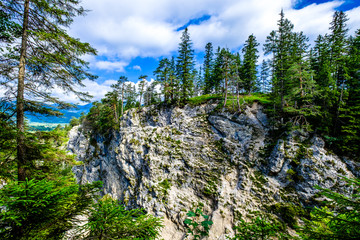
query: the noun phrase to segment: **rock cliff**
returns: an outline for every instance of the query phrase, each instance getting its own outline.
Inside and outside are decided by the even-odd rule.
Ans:
[[[320,137],[295,131],[270,138],[269,132],[271,127],[261,105],[255,102],[240,113],[232,113],[218,109],[216,103],[210,103],[198,106],[168,107],[151,106],[127,111],[121,119],[120,130],[107,137],[92,134],[81,126],[74,127],[70,132],[69,148],[84,164],[73,169],[80,183],[102,180],[104,184],[103,194],[108,194],[122,201],[129,207],[142,207],[149,213],[163,217],[165,226],[161,236],[166,240],[184,239],[185,233],[183,222],[188,211],[200,205],[211,218],[214,223],[210,231],[210,239],[225,239],[233,234],[233,226],[240,216],[246,217],[252,211],[270,209],[278,203],[299,206],[311,205],[316,195],[315,185],[340,190],[345,188],[338,175],[352,177],[359,167],[349,160],[345,161],[326,150],[324,142]],[[273,212],[281,219],[282,215]]]

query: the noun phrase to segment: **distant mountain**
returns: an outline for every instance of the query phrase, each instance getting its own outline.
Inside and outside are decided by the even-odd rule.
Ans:
[[[61,123],[65,124],[70,122],[71,118],[76,117],[74,118],[79,118],[81,115],[81,113],[87,114],[92,106],[92,102],[88,104],[84,105],[77,105],[77,108],[68,109],[64,110],[60,110],[60,111],[63,115],[59,117],[53,116],[48,117],[38,114],[26,114],[26,118],[28,119],[30,123],[57,123],[61,124]]]

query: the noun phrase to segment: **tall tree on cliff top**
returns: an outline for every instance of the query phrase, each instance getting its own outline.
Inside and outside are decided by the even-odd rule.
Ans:
[[[330,24],[330,28],[331,32],[329,35],[330,45],[330,56],[331,72],[335,79],[338,98],[336,105],[336,111],[335,115],[334,122],[333,134],[337,134],[340,129],[340,125],[339,119],[340,109],[344,104],[344,92],[348,83],[346,82],[349,78],[347,69],[346,65],[347,59],[347,48],[348,44],[347,39],[347,34],[348,30],[346,24],[346,22],[348,19],[345,13],[341,11],[336,11],[333,16],[333,20]]]
[[[349,72],[348,89],[348,97],[346,102],[346,106],[342,109],[342,113],[340,116],[342,124],[341,131],[342,131],[343,139],[341,148],[349,155],[354,159],[360,159],[360,148],[359,144],[360,140],[360,29],[358,29],[355,34],[355,36],[350,38],[349,55],[347,67]]]
[[[245,91],[250,94],[254,89],[256,85],[257,73],[257,69],[256,71],[257,66],[256,64],[259,56],[257,48],[259,44],[256,40],[255,36],[252,33],[248,38],[245,43],[245,45],[242,51],[244,54],[243,64],[244,86]]]
[[[51,90],[56,87],[75,94],[81,100],[87,100],[90,96],[85,93],[76,90],[75,85],[82,85],[84,79],[94,79],[95,76],[87,72],[88,68],[87,62],[79,58],[85,54],[96,54],[96,50],[87,43],[83,43],[67,34],[66,30],[72,22],[74,17],[85,14],[85,10],[79,6],[79,0],[11,0],[0,2],[1,10],[10,16],[12,21],[21,27],[21,36],[15,38],[8,46],[8,51],[2,53],[1,58],[2,62],[0,71],[2,75],[1,84],[7,88],[7,95],[16,99],[17,125],[18,132],[17,145],[18,180],[23,181],[30,176],[30,162],[27,160],[24,123],[24,111],[30,111],[45,114],[57,114],[45,103],[55,103],[61,107],[69,107],[69,105],[51,95]]]
[[[276,103],[280,103],[280,108],[283,109],[285,102],[284,98],[287,93],[286,82],[286,74],[291,65],[290,52],[291,48],[291,44],[293,25],[288,19],[286,19],[283,10],[280,14],[280,19],[278,22],[278,31],[272,31],[268,37],[264,46],[265,54],[273,53],[272,70],[273,75],[272,78],[272,82],[274,98]]]
[[[163,58],[165,59],[161,59],[157,68],[154,72],[154,75],[157,81],[161,84],[164,98],[164,102],[168,103],[169,102],[173,101],[173,80],[174,80],[171,76],[172,73],[171,64],[170,60],[167,58]]]
[[[206,44],[205,49],[205,53],[203,66],[204,76],[204,93],[207,94],[211,93],[212,87],[212,80],[213,62],[213,47],[211,42],[210,42]]]
[[[179,54],[177,58],[177,71],[178,77],[180,81],[181,87],[181,100],[184,101],[190,97],[192,96],[194,84],[193,82],[194,80],[193,70],[194,68],[194,51],[192,48],[192,43],[190,39],[190,36],[188,32],[188,31],[187,27],[182,34],[181,41],[179,45]]]

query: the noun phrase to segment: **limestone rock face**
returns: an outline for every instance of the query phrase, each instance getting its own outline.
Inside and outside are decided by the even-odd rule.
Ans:
[[[225,239],[233,234],[233,226],[241,215],[245,216],[250,211],[261,210],[276,203],[290,200],[296,204],[303,205],[311,202],[316,192],[315,185],[329,188],[344,189],[338,175],[353,177],[351,170],[357,169],[349,159],[346,164],[338,157],[326,151],[324,141],[319,137],[297,132],[293,132],[277,139],[269,139],[270,127],[262,106],[256,103],[239,113],[234,114],[216,109],[217,103],[191,107],[145,107],[140,110],[132,109],[126,112],[120,122],[120,130],[106,137],[95,135],[76,126],[70,131],[68,149],[77,155],[77,159],[85,164],[73,168],[79,182],[84,183],[100,180],[104,182],[103,194],[108,194],[120,200],[129,207],[140,207],[151,213],[164,219],[162,237],[166,240],[184,239],[186,235],[183,223],[187,212],[200,204],[205,212],[214,223],[210,231],[209,239]]]

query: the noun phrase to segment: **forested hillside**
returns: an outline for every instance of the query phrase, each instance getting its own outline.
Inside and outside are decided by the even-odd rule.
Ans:
[[[95,80],[85,56],[97,55],[97,51],[89,44],[69,35],[68,30],[75,17],[83,16],[87,12],[77,0],[9,0],[0,2],[0,80],[2,95],[0,105],[0,239],[157,239],[166,224],[178,223],[173,229],[186,229],[184,237],[201,239],[224,227],[214,220],[225,219],[231,226],[228,239],[357,239],[359,235],[359,187],[360,137],[360,28],[350,37],[348,33],[346,13],[335,11],[327,34],[318,36],[314,44],[310,43],[304,32],[294,32],[294,27],[281,10],[276,29],[270,32],[265,43],[259,44],[254,33],[250,35],[238,53],[220,45],[215,51],[212,42],[206,44],[202,67],[196,68],[193,45],[188,28],[184,28],[176,56],[160,59],[157,67],[154,71],[155,81],[148,82],[146,74],[139,76],[137,87],[122,75],[100,102],[94,102],[88,114],[72,120],[63,130],[59,127],[49,132],[30,130],[24,114],[28,113],[60,117],[62,109],[70,109],[73,105],[53,96],[52,91],[58,89],[73,94],[83,101],[90,101],[90,94],[77,90],[87,80]],[[190,186],[194,189],[194,201],[205,201],[192,206],[175,194]],[[115,178],[110,183],[105,172],[97,172],[100,165],[114,174],[124,172],[121,187]],[[239,202],[219,183],[230,183],[232,189],[245,193]],[[70,155],[66,150],[70,129],[75,149],[80,156]],[[152,205],[161,209],[154,211],[136,209]],[[172,203],[181,204],[188,209],[170,208]],[[258,64],[261,50],[265,56],[262,63]],[[228,208],[241,205],[241,212]],[[122,189],[122,193],[107,191],[112,189]],[[166,209],[166,216],[158,214]],[[325,196],[329,202],[320,201]],[[151,161],[151,154],[158,157]]]

